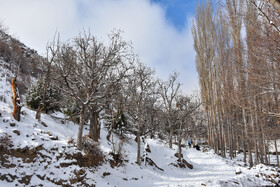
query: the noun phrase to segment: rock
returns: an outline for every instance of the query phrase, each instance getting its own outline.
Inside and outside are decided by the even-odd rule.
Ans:
[[[273,176],[275,178],[279,177],[277,175],[273,173],[273,174],[270,175]]]
[[[75,161],[71,162],[65,163],[60,163],[60,167],[67,167],[73,165],[77,165],[77,162]]]
[[[42,144],[40,145],[35,148],[37,152],[38,151],[39,151],[43,149],[43,145]]]
[[[151,151],[150,147],[148,143],[147,142],[145,148],[146,152],[152,153],[151,152]]]
[[[2,181],[6,180],[4,181],[12,182],[17,178],[19,178],[15,175],[7,174],[1,174],[0,172],[0,180]]]
[[[263,175],[268,179],[272,177],[271,176],[267,174]]]
[[[58,136],[54,137],[50,137],[51,140],[58,140]]]
[[[52,134],[48,131],[45,133],[50,136],[52,136]]]
[[[41,124],[45,127],[49,127],[46,125],[47,124],[42,121]]]
[[[242,173],[240,169],[241,168],[237,168],[235,172],[236,176],[237,175]]]
[[[17,134],[19,137],[20,134],[21,133],[17,130],[13,130],[13,133]]]
[[[26,115],[28,114],[24,111],[21,111],[21,115]]]
[[[27,185],[30,183],[32,176],[33,175],[25,175],[27,176],[23,176],[20,180],[18,180],[19,183]]]
[[[103,178],[104,177],[112,174],[109,172],[104,172],[103,174]]]
[[[46,175],[41,176],[41,175],[38,174],[36,175],[39,179],[44,180]]]
[[[10,125],[11,127],[15,127],[16,124],[14,123],[10,123]]]
[[[87,172],[83,169],[81,169],[77,171],[76,170],[74,171],[76,175],[83,175]]]

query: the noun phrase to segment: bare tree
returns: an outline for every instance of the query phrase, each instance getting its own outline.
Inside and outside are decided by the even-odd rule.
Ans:
[[[178,75],[175,71],[174,74],[170,75],[169,80],[165,82],[159,82],[160,92],[159,90],[160,93],[163,105],[163,107],[167,115],[167,121],[169,129],[169,147],[172,148],[172,140],[174,131],[173,127],[173,123],[172,119],[174,119],[175,112],[176,108],[176,98],[178,95],[180,90],[179,89],[181,85],[181,84],[176,82],[178,77]]]
[[[99,136],[98,127],[99,121],[98,123],[99,112],[102,110],[110,96],[116,93],[119,88],[119,83],[126,73],[130,66],[129,64],[133,63],[134,55],[129,44],[121,39],[119,32],[113,32],[109,37],[110,42],[108,46],[103,43],[96,40],[96,38],[91,35],[84,32],[75,38],[70,42],[59,45],[56,59],[55,68],[59,77],[58,79],[62,84],[60,88],[64,94],[71,98],[75,98],[76,102],[81,106],[80,115],[80,125],[78,134],[77,145],[78,149],[82,149],[82,141],[83,127],[85,119],[85,112],[88,111],[90,115],[90,137],[97,141]]]
[[[156,86],[155,85],[155,81],[154,83],[153,76],[154,72],[149,68],[143,64],[142,63],[138,63],[133,69],[131,73],[132,77],[131,75],[129,79],[128,85],[126,85],[126,91],[128,95],[128,101],[126,104],[127,111],[128,113],[135,125],[135,129],[137,138],[137,164],[140,165],[141,163],[141,144],[140,135],[141,137],[143,131],[143,127],[146,123],[147,121],[147,117],[145,109],[145,105],[147,104],[147,99],[151,93],[152,87]]]
[[[177,134],[178,134],[178,153],[179,153],[178,157],[178,161],[181,162],[182,154],[182,140],[184,136],[189,134],[188,130],[192,124],[191,122],[196,119],[194,114],[197,110],[201,104],[198,100],[198,97],[192,96],[187,96],[179,95],[176,99],[176,106],[177,112],[176,110],[178,124],[179,126]]]
[[[44,110],[46,106],[47,94],[47,90],[50,86],[52,79],[51,77],[53,76],[52,73],[52,68],[56,55],[58,48],[57,49],[57,44],[59,44],[59,36],[58,34],[58,38],[56,42],[56,37],[54,37],[53,42],[49,44],[48,45],[46,51],[47,51],[46,54],[47,54],[46,58],[42,60],[41,66],[42,74],[44,75],[43,82],[43,96],[39,106],[36,112],[36,118],[39,122],[41,120],[41,116],[42,110]]]

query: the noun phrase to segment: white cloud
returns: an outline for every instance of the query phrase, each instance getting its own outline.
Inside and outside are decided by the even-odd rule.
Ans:
[[[90,28],[93,35],[104,38],[114,28],[123,30],[125,40],[132,41],[136,52],[138,53],[143,62],[156,69],[157,73],[160,78],[166,79],[172,71],[176,69],[180,75],[180,80],[184,85],[184,91],[190,94],[192,89],[198,89],[198,79],[195,70],[194,60],[195,54],[192,45],[193,42],[190,30],[191,26],[191,18],[187,19],[186,28],[181,31],[176,30],[174,26],[167,21],[164,8],[158,4],[152,3],[148,0],[52,0],[0,0],[0,17],[10,29],[10,33],[14,33],[27,45],[39,51],[40,54],[44,53],[46,43],[52,39],[56,30],[58,30],[63,40],[76,36],[80,30]]]

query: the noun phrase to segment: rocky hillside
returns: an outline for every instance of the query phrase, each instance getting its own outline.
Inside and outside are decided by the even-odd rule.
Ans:
[[[41,71],[39,66],[43,59],[34,49],[31,49],[21,42],[7,33],[1,24],[0,25],[0,58],[1,62],[0,66],[2,66],[10,71],[15,75],[17,76],[19,91],[22,95],[26,90],[29,85],[30,85],[32,77],[38,77]],[[7,62],[5,63],[2,62]]]

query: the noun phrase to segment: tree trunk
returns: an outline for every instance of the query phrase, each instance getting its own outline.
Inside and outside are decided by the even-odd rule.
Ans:
[[[246,148],[247,148],[245,140],[245,134],[246,133],[242,132],[242,136],[243,150],[243,161],[247,166],[247,162],[246,164],[247,161],[247,159]]]
[[[232,130],[231,126],[231,122],[228,127],[228,135],[229,139],[228,137],[229,143],[229,151],[230,157],[232,160],[233,156],[233,136],[231,128]]]
[[[50,69],[51,67],[49,63],[47,69],[47,70],[44,82],[43,95],[42,101],[41,102],[37,110],[36,114],[36,118],[39,122],[41,119],[41,115],[42,111],[45,107],[46,105],[47,89],[49,85],[50,79]]]
[[[90,117],[89,132],[89,136],[92,140],[93,139],[94,133],[94,113],[93,115],[94,112],[91,108],[89,114],[90,112]]]
[[[44,105],[41,105],[41,103],[36,112],[36,118],[40,123],[41,119],[41,115],[43,108],[44,110]]]
[[[264,154],[265,164],[268,165],[267,150],[268,152],[267,147],[265,140],[265,137],[263,124],[262,122],[261,128],[262,134],[263,148]]]
[[[252,132],[254,143],[254,148],[255,152],[254,163],[256,166],[258,163],[258,149],[257,144],[258,146],[257,141],[257,139],[255,129],[255,123],[253,113],[251,113],[250,116],[251,120]]]
[[[137,163],[140,167],[141,163],[141,157],[140,152],[141,148],[140,135],[140,125],[138,125],[137,138]]]
[[[112,115],[111,118],[112,116],[112,121],[110,125],[110,127],[108,131],[108,133],[106,137],[107,140],[110,141],[111,134],[113,129],[115,128],[117,123],[116,124],[116,120],[114,116],[114,111],[112,111]],[[117,110],[117,114],[116,119],[118,117],[118,113],[119,113]]]
[[[82,137],[83,133],[84,119],[85,121],[84,116],[85,106],[82,106],[82,108],[80,112],[80,122],[78,131],[77,140],[77,148],[78,150],[82,150]]]
[[[180,133],[178,143],[178,153],[179,153],[178,157],[178,161],[181,162],[182,158],[182,150],[181,146],[182,138]]]
[[[170,130],[169,135],[169,148],[172,148],[172,144],[173,132],[173,127],[169,121],[169,126]]]
[[[15,120],[20,121],[20,114],[21,110],[20,101],[19,95],[17,89],[16,78],[12,78],[12,94],[13,92],[12,100],[13,108],[13,112],[12,114]]]
[[[98,129],[99,123],[98,119],[99,115],[99,112],[95,112],[97,111],[93,109],[90,109],[90,122],[89,137],[93,139],[96,142],[98,142],[99,134],[99,127]]]
[[[98,140],[100,136],[100,127],[98,117],[99,119],[99,112],[94,112],[94,129],[93,133],[94,132],[93,136],[93,140],[96,142],[98,142]]]
[[[182,155],[181,141],[182,143],[182,123],[181,121],[179,130],[178,145],[178,153],[179,153],[178,157],[178,161],[181,162],[182,158],[181,153]]]
[[[277,142],[275,138],[274,142],[276,154],[277,163],[277,167],[280,167],[279,162],[279,157],[278,153]]]

